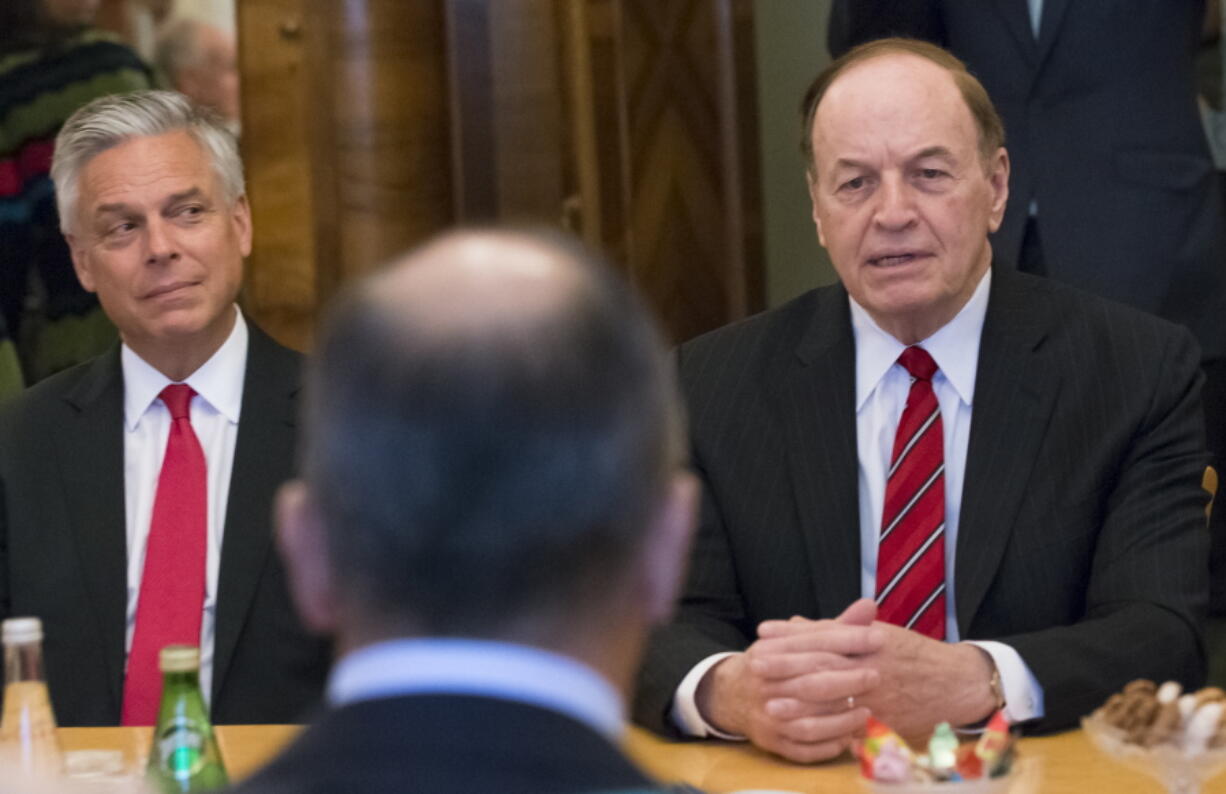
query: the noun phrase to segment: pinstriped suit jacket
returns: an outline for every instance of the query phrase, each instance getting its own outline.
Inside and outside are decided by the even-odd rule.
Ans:
[[[1207,598],[1207,545],[1200,480],[1205,462],[1197,347],[1186,329],[1056,283],[995,267],[981,345],[955,564],[957,621],[962,638],[1001,640],[1016,648],[1045,690],[1046,714],[1032,729],[1065,728],[1133,677],[1201,683],[1205,668],[1201,623]],[[675,688],[693,665],[711,653],[747,647],[759,621],[796,615],[830,618],[859,596],[859,530],[854,400],[854,350],[846,291],[836,285],[812,291],[784,306],[700,337],[678,350],[680,376],[690,412],[693,464],[705,484],[704,506],[687,583],[675,621],[653,635],[641,675],[634,716],[649,728],[671,731],[666,715]]]

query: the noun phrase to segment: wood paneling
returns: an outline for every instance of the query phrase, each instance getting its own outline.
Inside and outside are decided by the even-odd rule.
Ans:
[[[750,3],[727,0],[594,0],[586,5],[596,136],[603,243],[625,266],[633,282],[647,295],[674,339],[680,341],[756,311],[763,307],[760,218],[752,64],[752,20]]]
[[[320,305],[343,284],[453,222],[443,13],[441,2],[386,0],[265,0],[238,4],[243,84],[244,152],[257,239],[248,269],[246,304],[251,313],[279,339],[298,348],[308,348]]]
[[[257,241],[248,281],[252,313],[282,339],[306,345],[318,306],[346,281],[454,222],[524,221],[568,226],[611,255],[657,310],[669,334],[678,341],[761,309],[763,301],[750,0],[267,0],[240,4],[245,137]]]
[[[318,46],[319,29],[309,24],[308,0],[264,0],[258,3],[240,3],[238,12],[241,79],[243,83],[243,135],[241,141],[246,170],[248,195],[253,214],[254,235],[253,250],[247,266],[244,302],[246,310],[278,340],[302,350],[308,345],[313,330],[317,300],[316,267],[320,247],[315,225],[316,203],[327,197],[315,184],[312,131],[316,116],[312,90],[313,74],[307,46]]]

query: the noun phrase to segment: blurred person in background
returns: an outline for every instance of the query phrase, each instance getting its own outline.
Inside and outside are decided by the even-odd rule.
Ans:
[[[698,485],[684,467],[684,431],[671,364],[643,305],[614,273],[566,238],[507,231],[463,231],[437,239],[353,289],[326,322],[308,381],[303,479],[284,488],[278,499],[279,539],[296,604],[309,626],[334,635],[339,656],[328,685],[329,710],[280,757],[238,790],[246,792],[375,792],[541,794],[659,790],[619,751],[624,707],[647,631],[670,614],[686,555]]]
[[[96,298],[78,284],[60,229],[49,172],[56,132],[74,111],[98,96],[152,87],[153,73],[126,44],[91,25],[99,0],[3,0],[0,9],[0,316],[18,347],[27,384],[94,356],[115,340],[114,328],[100,309]]]
[[[210,24],[190,18],[173,20],[159,33],[156,49],[155,64],[173,88],[203,106],[208,107],[221,116],[234,135],[240,132],[239,77],[235,41],[226,32]]]

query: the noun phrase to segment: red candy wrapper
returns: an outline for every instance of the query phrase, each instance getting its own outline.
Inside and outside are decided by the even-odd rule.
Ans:
[[[1002,708],[996,712],[988,722],[983,733],[975,747],[975,754],[990,768],[994,766],[1010,742],[1009,723]]]
[[[983,762],[976,752],[976,746],[968,743],[960,745],[956,753],[956,771],[963,780],[974,780],[983,776]]]

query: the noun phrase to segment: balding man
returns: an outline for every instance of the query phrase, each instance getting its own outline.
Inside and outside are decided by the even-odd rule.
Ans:
[[[1131,678],[1175,679],[1194,686],[1205,676],[1200,624],[1207,595],[1205,495],[1198,487],[1205,460],[1196,347],[1188,332],[1161,320],[995,264],[987,236],[1000,226],[1008,194],[1009,161],[999,120],[983,88],[956,59],[933,45],[896,39],[864,45],[836,61],[814,81],[807,98],[805,147],[814,221],[842,282],[683,346],[677,355],[691,416],[694,465],[705,481],[706,501],[681,610],[649,650],[635,717],[661,731],[745,737],[788,758],[812,761],[841,753],[870,712],[909,736],[922,735],[938,721],[974,726],[1002,705],[1011,719],[1041,730],[1067,727]]]
[[[358,286],[333,313],[323,332],[309,380],[304,480],[285,489],[279,501],[280,540],[298,607],[311,626],[334,635],[341,655],[329,682],[330,711],[241,792],[411,791],[427,794],[486,792],[517,794],[647,790],[651,783],[620,755],[621,701],[631,686],[647,630],[671,611],[686,551],[698,485],[683,469],[683,433],[671,368],[647,313],[622,282],[572,243],[552,237],[502,231],[470,231],[439,238]]]
[[[190,17],[170,21],[159,33],[155,51],[155,64],[174,88],[198,104],[211,109],[223,118],[230,131],[237,134],[240,128],[240,84],[236,46],[232,36],[214,25]]]

